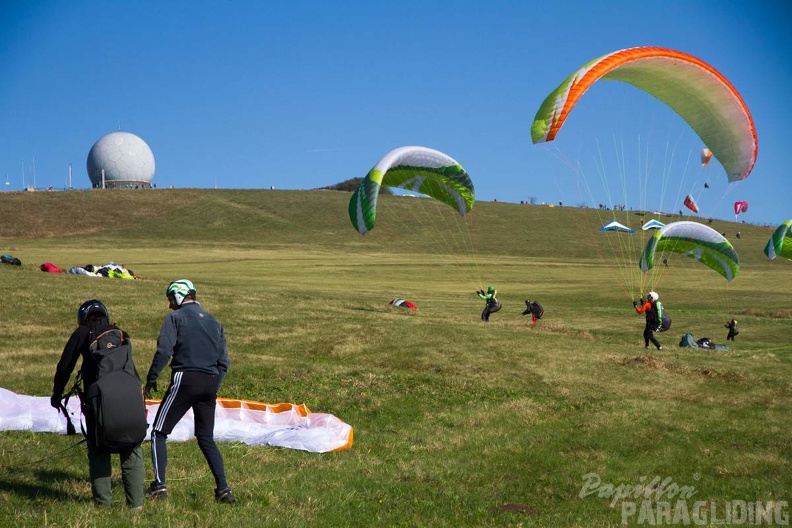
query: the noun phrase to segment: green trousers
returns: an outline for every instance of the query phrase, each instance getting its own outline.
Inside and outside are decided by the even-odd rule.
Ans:
[[[139,444],[137,447],[119,454],[121,463],[121,473],[126,499],[126,503],[131,509],[143,506],[145,479],[142,448]],[[99,506],[110,506],[112,502],[111,482],[112,466],[111,453],[100,451],[93,447],[88,441],[88,450],[89,469],[93,499]]]

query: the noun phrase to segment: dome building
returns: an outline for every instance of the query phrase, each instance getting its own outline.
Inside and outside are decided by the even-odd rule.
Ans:
[[[113,132],[99,139],[90,150],[87,160],[87,171],[93,188],[150,188],[155,171],[155,162],[153,154],[149,147],[142,139],[135,135],[127,132]]]

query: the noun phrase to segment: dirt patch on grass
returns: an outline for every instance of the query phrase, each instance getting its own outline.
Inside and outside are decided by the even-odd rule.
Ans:
[[[621,363],[626,366],[641,366],[657,370],[674,370],[673,365],[651,355],[647,356],[642,356],[625,359]]]
[[[696,377],[714,380],[740,383],[744,383],[748,382],[748,378],[744,375],[740,373],[724,371],[720,371],[712,368],[693,368],[672,363],[652,355],[622,359],[621,364],[625,366],[643,367],[659,371],[663,371],[681,374],[690,377]],[[760,384],[759,380],[753,380],[751,383]]]
[[[759,317],[764,317],[774,319],[792,319],[792,309],[767,310],[757,309],[747,309],[738,311],[736,314],[738,318],[742,316]]]

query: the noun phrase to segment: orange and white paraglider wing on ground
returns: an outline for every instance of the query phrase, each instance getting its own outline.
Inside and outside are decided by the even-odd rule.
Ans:
[[[218,398],[215,416],[215,440],[223,442],[241,442],[251,445],[267,445],[320,453],[347,449],[353,445],[353,428],[333,415],[324,413],[312,413],[306,406],[289,403],[270,404],[256,401]],[[66,417],[50,406],[48,397],[38,397],[22,395],[0,388],[0,430],[42,432],[67,433]],[[188,411],[169,436],[168,441],[185,441],[193,438],[194,425],[192,411]],[[67,409],[72,423],[78,432],[82,418],[78,399],[74,397],[69,400]],[[159,406],[159,400],[147,400],[146,404],[149,427],[146,439],[150,438],[151,426]]]
[[[217,441],[226,442],[241,442],[251,445],[267,445],[316,452],[338,451],[351,447],[353,438],[353,428],[331,414],[319,413],[312,413],[304,404],[282,403],[273,404],[248,400],[218,398],[216,407],[214,436]],[[193,413],[189,411],[168,436],[168,440],[185,441],[193,438]],[[150,418],[147,438],[151,432],[151,423],[159,407],[159,401],[147,400],[147,413]]]

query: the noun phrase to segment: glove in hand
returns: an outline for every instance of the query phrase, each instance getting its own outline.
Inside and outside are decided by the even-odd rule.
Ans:
[[[638,302],[637,301],[633,301],[633,306],[636,307],[638,306]]]
[[[144,390],[144,394],[145,398],[150,399],[152,399],[152,391],[156,392],[158,390],[156,381],[154,381],[148,382],[147,380]]]
[[[54,408],[60,410],[61,406],[61,402],[62,396],[60,395],[53,394],[50,399],[50,405]]]

